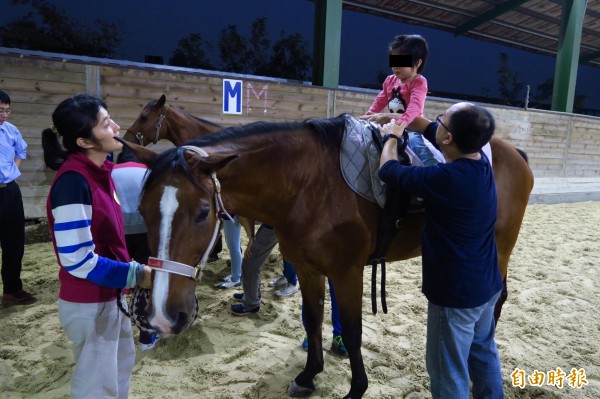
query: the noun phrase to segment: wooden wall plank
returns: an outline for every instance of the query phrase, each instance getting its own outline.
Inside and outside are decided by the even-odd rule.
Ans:
[[[20,57],[12,54],[0,54],[0,88],[10,93],[14,112],[10,119],[20,130],[29,146],[28,158],[23,164],[23,174],[19,180],[25,200],[27,218],[45,217],[45,198],[55,172],[45,169],[41,147],[41,131],[51,125],[51,113],[59,102],[74,94],[87,92],[86,82],[94,82],[99,79],[99,94],[106,101],[111,115],[124,132],[133,122],[147,103],[165,94],[169,105],[178,107],[194,115],[225,126],[249,123],[258,120],[299,120],[307,118],[319,118],[347,113],[357,116],[366,112],[379,90],[345,88],[333,90],[254,77],[230,77],[243,82],[243,111],[241,115],[222,114],[222,82],[228,75],[205,74],[186,71],[168,71],[146,67],[125,67],[96,63],[89,67],[80,62],[29,56]],[[536,177],[600,177],[600,119],[587,116],[486,105],[497,121],[496,136],[506,139],[528,153],[532,169]],[[456,100],[431,97],[426,100],[424,116],[431,120],[444,111]],[[255,96],[265,89],[261,97]]]

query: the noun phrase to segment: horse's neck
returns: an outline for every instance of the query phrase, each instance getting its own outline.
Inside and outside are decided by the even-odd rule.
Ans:
[[[224,201],[230,204],[234,213],[270,224],[287,216],[302,190],[316,178],[316,174],[321,176],[329,171],[322,170],[327,166],[320,165],[326,157],[318,156],[316,151],[323,151],[311,140],[306,140],[297,136],[286,139],[265,136],[251,144],[236,145],[232,151],[241,155],[216,174],[221,181]],[[323,180],[327,180],[326,175]]]
[[[170,141],[177,146],[179,146],[193,139],[216,131],[220,129],[220,127],[202,121],[183,111],[170,108],[167,120],[166,139]]]

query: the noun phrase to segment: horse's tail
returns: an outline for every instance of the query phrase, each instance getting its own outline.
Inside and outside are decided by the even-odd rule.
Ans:
[[[517,151],[528,164],[528,158],[527,153],[522,150],[518,148],[515,148]]]

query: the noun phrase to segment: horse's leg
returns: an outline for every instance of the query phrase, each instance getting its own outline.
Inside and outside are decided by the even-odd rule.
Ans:
[[[495,305],[494,316],[496,326],[500,317],[502,308],[508,296],[507,285],[507,281],[506,277],[504,277],[503,282],[503,288],[500,296],[498,300]]]
[[[368,386],[368,379],[365,370],[361,351],[362,329],[362,298],[363,290],[362,279],[364,266],[360,265],[356,265],[349,269],[343,270],[343,272],[330,277],[334,287],[342,324],[342,337],[347,350],[350,362],[352,374],[351,387],[349,393],[343,398],[348,398],[357,399],[362,397]]]
[[[309,395],[315,390],[314,377],[323,370],[324,363],[322,345],[322,328],[325,292],[324,291],[324,276],[318,274],[307,272],[301,266],[297,271],[301,289],[303,305],[302,310],[306,332],[308,337],[308,351],[306,364],[304,370],[297,376],[288,389],[288,395],[292,397],[304,397]]]

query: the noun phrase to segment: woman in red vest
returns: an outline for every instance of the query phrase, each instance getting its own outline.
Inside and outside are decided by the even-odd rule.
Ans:
[[[119,311],[117,305],[118,289],[140,286],[150,288],[151,271],[149,267],[130,260],[125,241],[123,216],[111,175],[113,164],[107,160],[107,154],[121,149],[122,145],[117,139],[120,128],[109,116],[104,102],[89,95],[76,95],[60,103],[52,115],[53,127],[43,132],[44,159],[62,164],[54,179],[47,200],[47,215],[58,262],[60,286],[58,306],[60,322],[68,338],[72,341],[75,366],[71,381],[71,397],[76,398],[126,398],[135,360],[135,348],[130,320]],[[59,135],[66,152],[62,149],[58,141]]]

